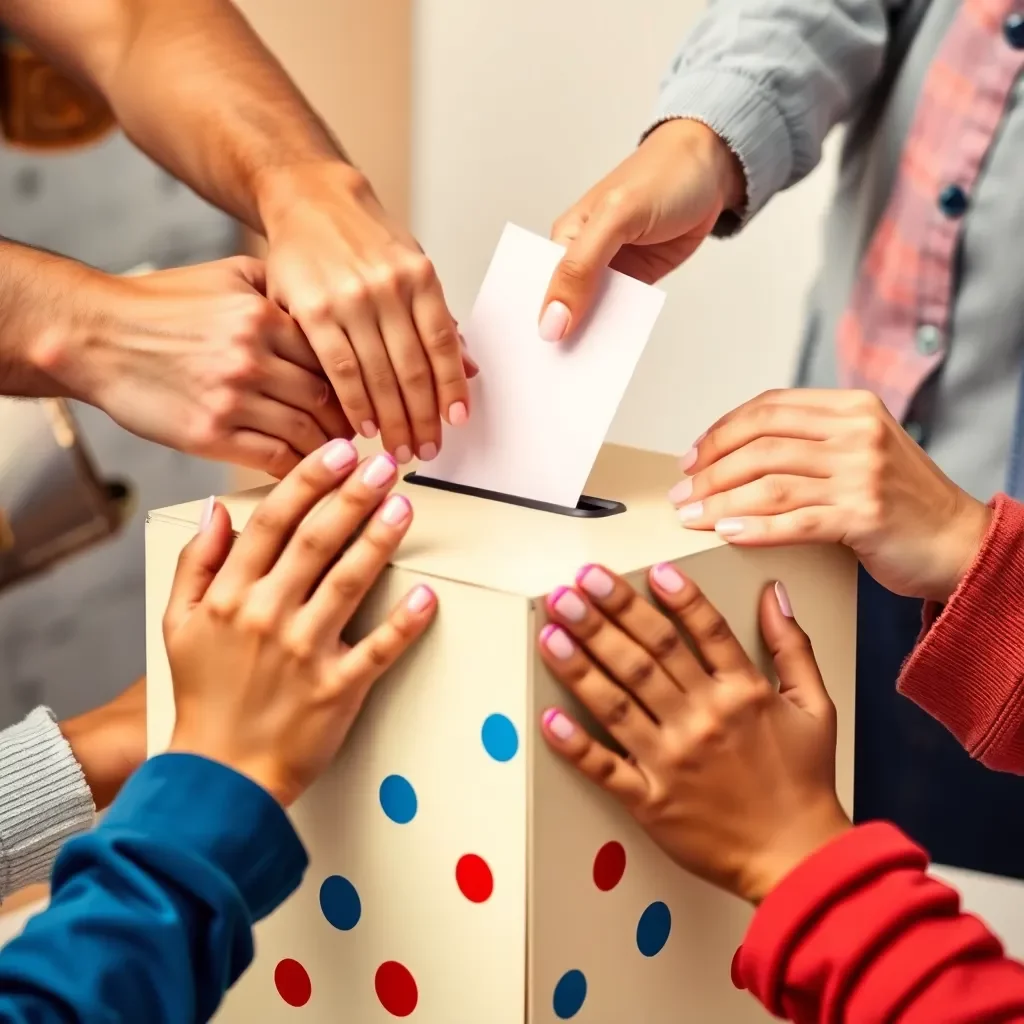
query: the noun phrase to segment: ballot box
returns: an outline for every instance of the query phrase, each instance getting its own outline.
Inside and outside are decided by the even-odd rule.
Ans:
[[[437,618],[421,642],[378,684],[335,764],[290,811],[311,858],[301,890],[257,929],[256,959],[217,1017],[228,1024],[277,1024],[287,1022],[382,1024],[402,1017],[424,1024],[543,1024],[563,1020],[605,1024],[741,1024],[768,1019],[748,996],[733,989],[728,968],[750,915],[748,907],[677,869],[614,802],[549,752],[537,728],[542,710],[557,703],[579,711],[548,673],[535,648],[546,595],[589,563],[602,563],[643,587],[648,567],[670,560],[696,581],[726,617],[753,659],[772,672],[756,626],[759,595],[769,581],[783,580],[839,712],[838,785],[846,807],[851,805],[854,709],[855,561],[838,546],[745,551],[681,527],[665,494],[679,475],[672,457],[605,445],[577,509],[540,506],[403,479],[397,487],[415,506],[415,523],[351,627],[354,638],[364,634],[416,583],[426,582],[440,597]],[[151,512],[146,539],[150,751],[166,747],[175,713],[160,627],[178,553],[196,530],[201,501]],[[223,498],[237,531],[244,526],[262,491]]]

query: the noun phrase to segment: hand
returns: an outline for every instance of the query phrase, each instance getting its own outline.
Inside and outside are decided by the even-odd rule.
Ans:
[[[667,564],[650,570],[650,586],[672,617],[657,611],[624,581],[601,567],[587,566],[578,576],[578,589],[561,588],[549,597],[550,623],[539,636],[543,659],[558,681],[578,697],[629,755],[628,761],[594,739],[560,710],[550,709],[543,715],[543,734],[553,750],[621,802],[669,856],[686,869],[756,905],[808,855],[851,826],[835,792],[836,712],[825,690],[807,637],[792,618],[788,597],[779,583],[763,593],[760,610],[762,631],[780,680],[779,692],[754,667],[724,621],[697,587]],[[696,654],[683,642],[676,625],[680,623],[692,639]]]
[[[566,338],[589,312],[602,272],[608,266],[649,284],[660,279],[688,259],[708,235],[724,210],[742,208],[745,201],[745,179],[737,158],[714,132],[698,121],[679,119],[660,124],[644,141],[637,150],[555,222],[551,239],[565,246],[567,251],[555,270],[542,306],[539,334],[550,342]]]
[[[719,420],[683,459],[683,471],[692,474],[669,493],[685,526],[695,529],[715,529],[733,544],[759,546],[805,543],[842,543],[852,548],[868,571],[880,584],[900,595],[946,602],[975,558],[991,522],[991,511],[949,480],[870,392],[831,390],[785,390],[767,392]]]
[[[204,755],[251,777],[286,807],[327,767],[345,738],[373,682],[410,646],[432,620],[437,600],[426,586],[417,586],[392,611],[388,619],[352,648],[341,641],[341,633],[412,523],[412,508],[403,496],[386,497],[397,475],[394,460],[382,453],[367,460],[355,472],[357,455],[349,441],[339,440],[308,457],[263,500],[235,542],[228,513],[220,503],[181,556],[163,624],[174,689],[177,718],[169,749]]]
[[[67,384],[71,394],[101,408],[125,429],[145,438],[199,456],[236,463],[280,477],[332,437],[353,435],[308,344],[293,320],[262,294],[265,287],[263,263],[244,256],[212,263],[135,277],[115,278],[85,270],[74,299],[80,322],[76,331],[61,334],[37,360],[50,375]]]
[[[144,676],[107,704],[61,723],[60,728],[82,770],[98,811],[111,803],[127,779],[147,757],[146,703],[146,681]]]
[[[379,429],[384,447],[403,465],[416,455],[423,460],[434,459],[442,443],[441,416],[454,427],[465,423],[469,414],[469,392],[459,333],[447,305],[433,266],[413,238],[388,217],[364,177],[339,160],[266,173],[261,187],[261,211],[268,242],[268,294],[296,319],[315,350],[348,419],[363,436],[374,437]]]

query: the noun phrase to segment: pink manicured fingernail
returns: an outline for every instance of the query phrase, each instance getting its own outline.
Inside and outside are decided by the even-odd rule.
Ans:
[[[581,569],[576,578],[579,585],[589,594],[600,600],[610,596],[614,588],[614,580],[600,567],[591,565]]]
[[[391,456],[382,453],[374,457],[366,466],[363,472],[362,479],[367,486],[373,488],[379,488],[389,483],[396,474],[396,465]]]
[[[651,579],[665,592],[674,594],[681,592],[685,585],[685,580],[673,566],[667,563],[660,563],[651,569]]]
[[[789,618],[793,618],[794,616],[790,600],[787,592],[784,586],[781,582],[774,583],[774,591],[780,609],[783,615]]]
[[[438,451],[437,447],[433,442],[428,442],[420,447],[419,452],[419,459],[422,461],[429,461],[437,457]]]
[[[575,646],[567,634],[560,628],[553,624],[549,624],[541,631],[541,641],[551,654],[560,660],[566,660],[572,656],[575,650]]]
[[[201,533],[206,531],[211,525],[216,503],[215,496],[210,496],[205,501],[202,509],[198,525],[198,532]]]
[[[569,325],[571,316],[570,311],[566,305],[559,301],[552,301],[545,309],[541,318],[539,326],[539,334],[542,339],[551,342],[561,341],[566,335]]]
[[[551,608],[568,621],[575,622],[581,621],[586,616],[586,606],[579,596],[573,591],[565,587],[560,587],[549,596],[549,604]]]
[[[457,427],[463,426],[468,421],[468,410],[466,404],[461,401],[456,401],[450,406],[448,412],[448,417],[450,425]]]
[[[691,447],[679,460],[679,466],[682,472],[687,472],[695,463],[698,457],[698,453],[696,447]]]
[[[557,739],[565,741],[571,738],[575,730],[571,721],[557,709],[552,708],[547,710],[542,717],[543,726]]]
[[[360,426],[360,433],[367,438],[372,438],[376,436],[378,432],[378,429],[375,423],[371,420],[364,420]]]
[[[668,493],[669,501],[677,506],[684,504],[689,498],[693,490],[693,484],[691,479],[684,479],[675,485]]]
[[[404,522],[409,516],[411,512],[411,504],[403,495],[392,495],[385,503],[381,512],[381,519],[386,525],[397,526]]]
[[[743,531],[744,527],[743,520],[726,518],[718,521],[715,525],[715,530],[719,535],[728,537],[737,535]]]
[[[407,445],[401,445],[395,450],[394,457],[398,464],[404,465],[408,463],[412,460],[412,451]]]
[[[426,586],[422,585],[418,585],[411,593],[406,602],[408,610],[414,613],[420,613],[428,608],[436,596],[432,590]]]
[[[357,458],[356,448],[347,440],[341,438],[328,443],[323,450],[322,459],[324,465],[333,472],[340,472],[350,466]]]
[[[678,517],[683,524],[694,522],[702,516],[703,512],[703,506],[702,502],[696,502],[679,508]]]

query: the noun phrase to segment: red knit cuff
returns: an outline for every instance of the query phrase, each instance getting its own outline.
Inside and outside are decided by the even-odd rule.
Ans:
[[[929,864],[927,854],[894,826],[885,822],[874,822],[852,828],[814,853],[790,873],[766,898],[756,912],[732,964],[732,981],[738,988],[746,989],[776,1016],[784,1015],[781,1000],[785,986],[787,962],[808,933],[827,915],[831,907],[844,901],[856,890],[880,876],[897,869],[925,870]]]
[[[897,689],[945,725],[967,751],[990,768],[1024,774],[1024,557],[1024,506],[1001,494],[993,500],[994,516],[977,558],[944,609],[928,628],[928,610],[925,616],[926,633],[903,667]]]

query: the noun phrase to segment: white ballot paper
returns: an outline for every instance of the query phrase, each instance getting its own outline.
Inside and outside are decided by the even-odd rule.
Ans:
[[[539,336],[538,322],[549,279],[564,251],[563,247],[511,224],[506,225],[467,323],[460,324],[470,354],[480,367],[480,375],[470,382],[470,419],[463,428],[445,430],[442,450],[436,459],[419,467],[422,476],[552,504],[575,507],[625,391],[663,305],[664,292],[614,271],[605,270],[593,310],[565,342],[548,343]]]

